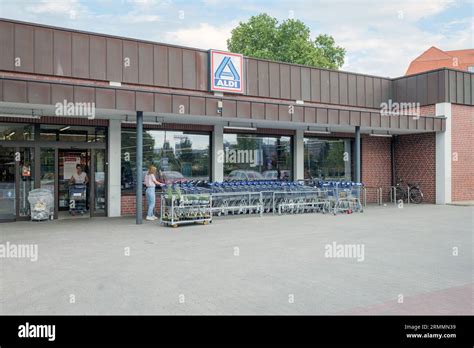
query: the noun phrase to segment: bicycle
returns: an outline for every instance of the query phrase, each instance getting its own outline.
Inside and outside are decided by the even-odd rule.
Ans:
[[[408,201],[408,198],[410,203],[418,204],[422,203],[424,196],[418,183],[407,183],[407,188],[402,186],[403,180],[399,179],[396,185],[395,184],[396,199],[402,199],[402,201]],[[392,200],[394,200],[393,193],[393,189],[391,192]]]

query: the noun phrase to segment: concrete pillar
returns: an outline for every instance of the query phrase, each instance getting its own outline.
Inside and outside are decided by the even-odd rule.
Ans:
[[[452,190],[451,181],[452,162],[451,147],[451,103],[439,103],[435,105],[436,116],[442,116],[446,117],[446,128],[444,132],[442,131],[436,133],[436,204],[444,204],[451,203],[451,188]]]
[[[351,169],[351,155],[352,157],[351,150],[351,139],[345,139],[344,142],[344,156],[345,176],[345,180],[346,180],[350,181],[352,177]]]
[[[354,157],[355,155],[354,162],[354,169],[355,167],[354,180],[355,182],[360,183],[361,181],[361,149],[360,130],[360,126],[356,126],[355,129],[355,146]]]
[[[304,130],[297,129],[294,137],[293,152],[293,180],[304,180]]]
[[[143,193],[142,191],[143,187],[143,130],[143,111],[137,111],[136,116],[136,224],[143,224],[143,199],[142,201]]]
[[[222,182],[224,178],[224,156],[223,133],[223,129],[224,129],[222,125],[215,125],[212,134],[212,147],[211,151],[212,155],[212,181],[217,182]]]
[[[108,135],[108,176],[107,183],[107,213],[109,217],[119,217],[121,214],[121,120],[109,120]]]

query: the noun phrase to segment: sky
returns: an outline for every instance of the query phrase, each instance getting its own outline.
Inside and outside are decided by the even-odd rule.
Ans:
[[[347,49],[346,58],[342,70],[390,77],[404,76],[410,62],[431,46],[435,46],[443,50],[452,50],[473,48],[474,16],[474,0],[328,0],[108,0],[0,0],[0,17],[75,29],[206,49],[227,49],[226,41],[234,27],[254,15],[266,13],[282,21],[291,18],[302,20],[310,29],[313,39],[320,34],[328,34],[334,37],[338,45]]]

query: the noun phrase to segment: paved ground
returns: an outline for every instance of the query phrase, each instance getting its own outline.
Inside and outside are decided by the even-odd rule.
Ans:
[[[188,226],[175,229],[162,227],[155,223],[136,226],[131,218],[58,221],[43,223],[22,222],[0,225],[0,243],[37,243],[39,254],[37,262],[24,259],[0,258],[0,314],[338,314],[342,313],[353,314],[473,314],[473,207],[421,205],[400,209],[393,207],[371,207],[363,214],[334,216],[317,214],[313,215],[221,218],[206,226]],[[364,244],[364,260],[325,257],[325,245],[333,243]],[[453,247],[458,247],[458,256],[453,255]],[[69,303],[72,294],[76,303]],[[130,248],[130,255],[126,256],[126,248]]]

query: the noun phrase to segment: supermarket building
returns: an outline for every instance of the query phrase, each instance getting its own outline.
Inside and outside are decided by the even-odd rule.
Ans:
[[[427,203],[447,204],[453,202],[474,200],[473,120],[474,76],[470,73],[445,68],[393,79],[249,58],[218,51],[210,51],[0,19],[0,220],[27,219],[29,212],[27,194],[33,188],[48,188],[54,193],[56,217],[68,216],[67,183],[79,163],[90,178],[87,198],[91,216],[119,216],[135,214],[139,178],[147,166],[153,164],[168,178],[222,181],[227,178],[250,179],[283,177],[294,180],[311,178],[338,179],[361,181],[368,187],[368,200],[376,201],[375,189],[382,187],[384,201],[388,200],[390,188],[398,180],[419,183]],[[137,152],[137,139],[144,144]],[[240,160],[235,154],[246,154]]]

